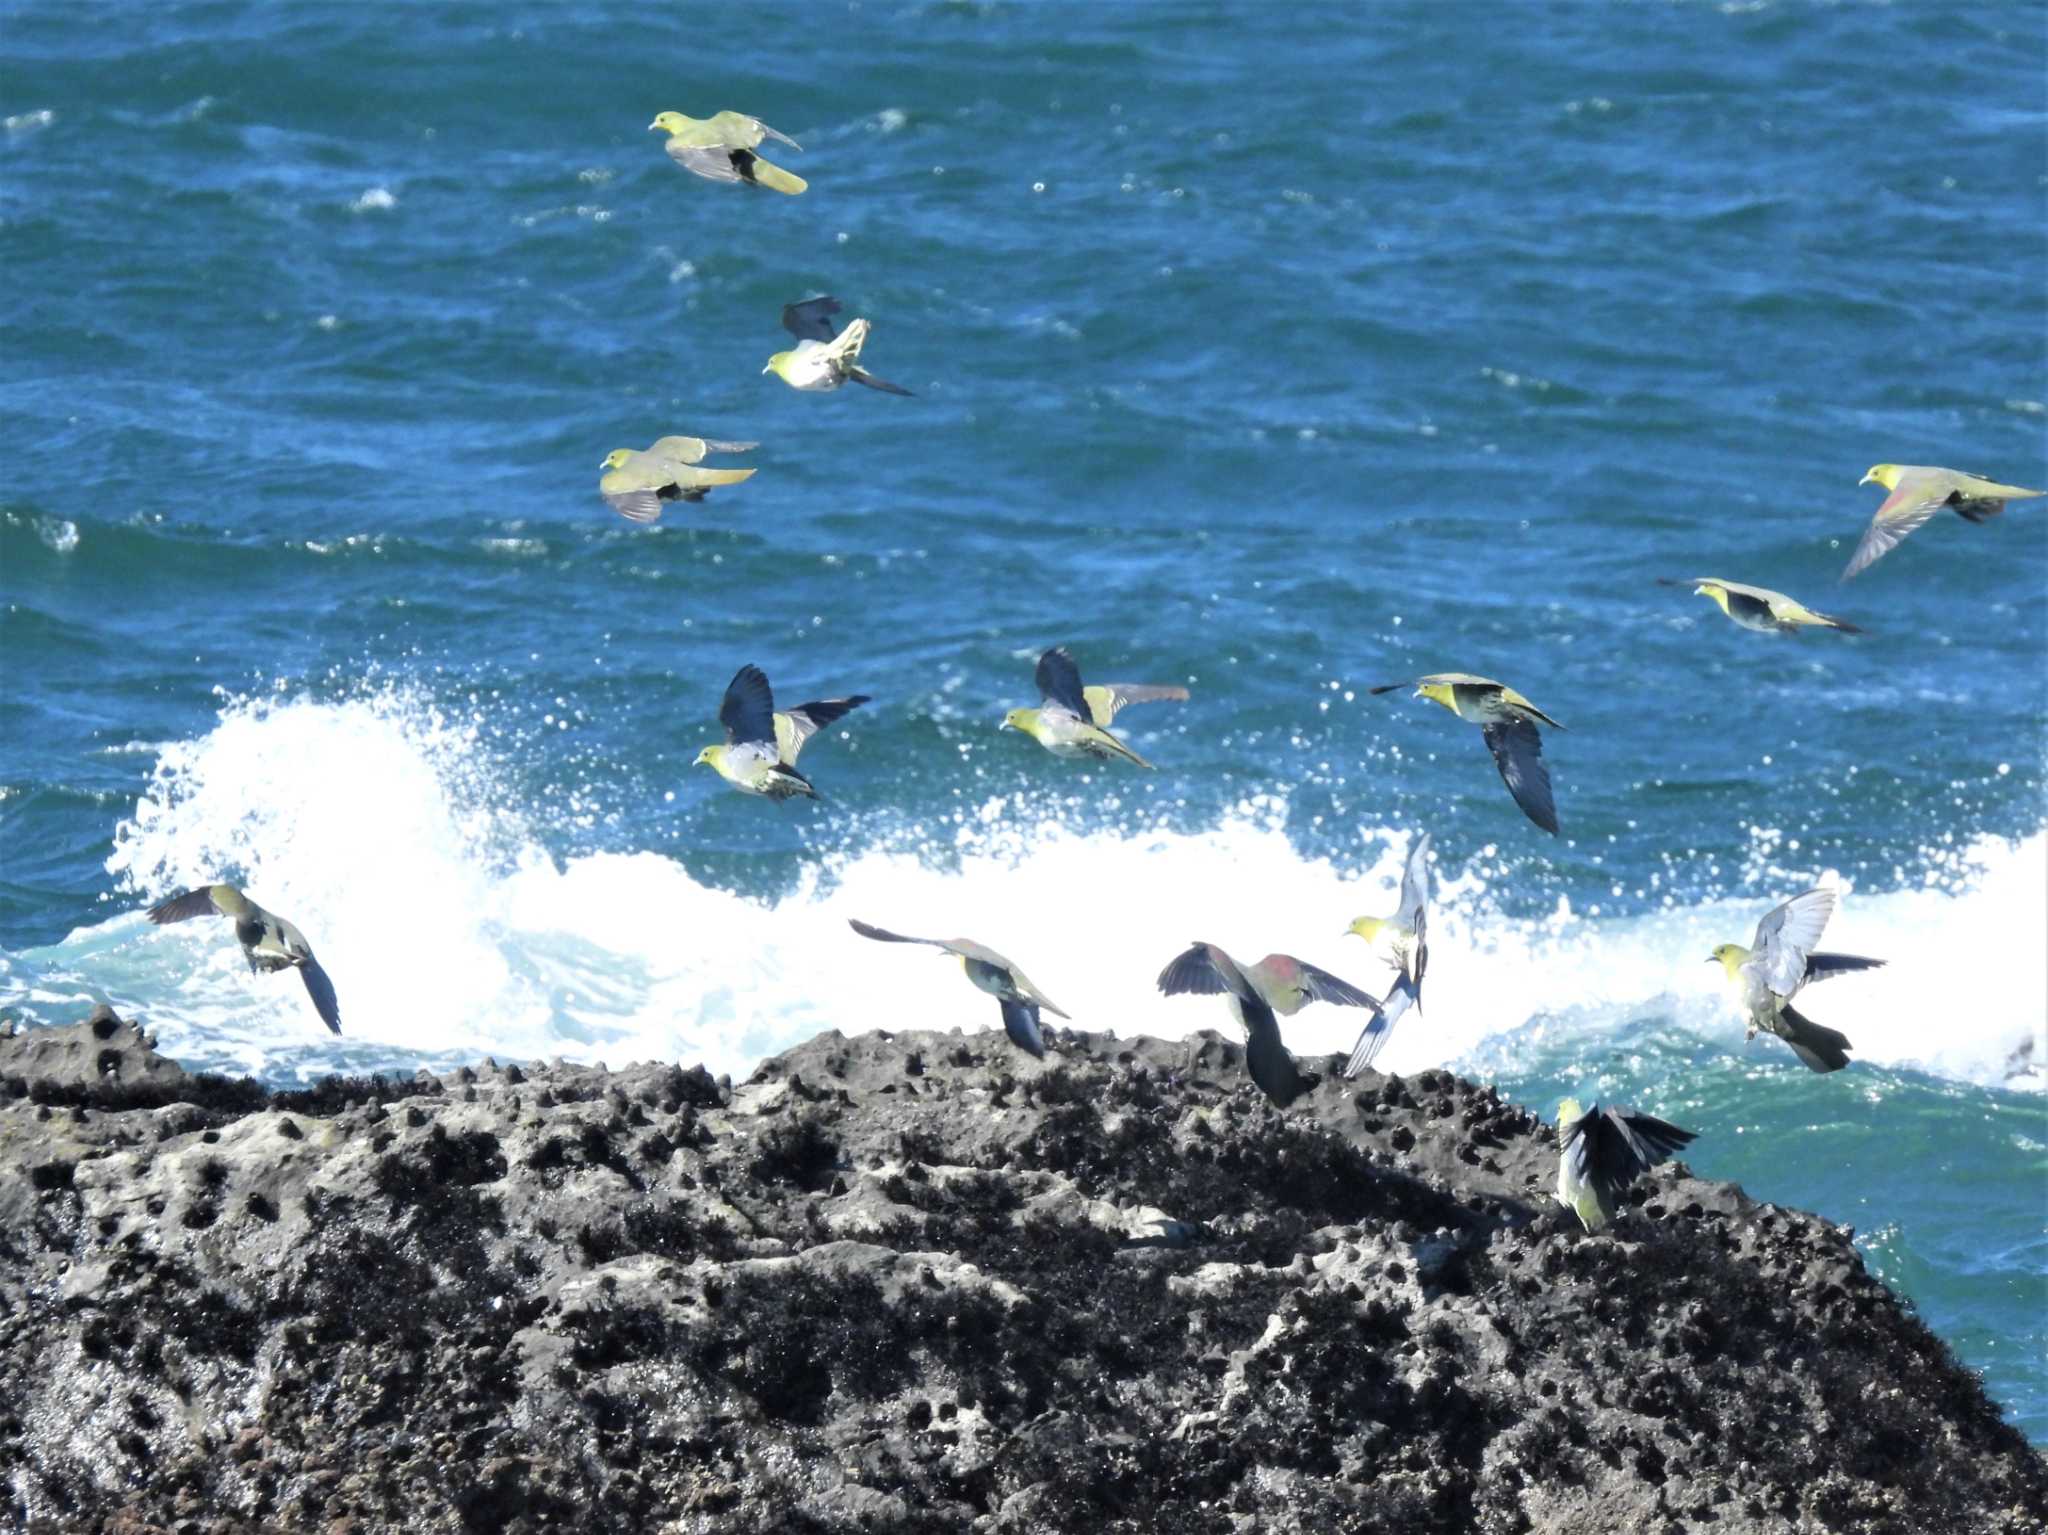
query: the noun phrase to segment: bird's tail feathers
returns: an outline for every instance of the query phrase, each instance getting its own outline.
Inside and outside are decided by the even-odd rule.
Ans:
[[[808,184],[804,179],[756,155],[752,162],[750,178],[755,184],[790,195],[797,195],[806,191]]]
[[[1844,1068],[1849,1062],[1848,1051],[1852,1046],[1846,1036],[1837,1031],[1814,1023],[1789,1006],[1780,1009],[1781,1020],[1791,1031],[1786,1037],[1788,1043],[1802,1062],[1815,1072],[1826,1073]]]

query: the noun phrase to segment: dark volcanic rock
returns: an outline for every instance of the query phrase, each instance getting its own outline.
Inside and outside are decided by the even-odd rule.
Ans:
[[[826,1035],[767,1064],[738,1091],[674,1066],[484,1068],[400,1083],[357,1078],[289,1094],[181,1072],[130,1026],[105,1019],[0,1041],[0,1483],[10,1524],[37,1530],[821,1531],[2040,1531],[2048,1521],[2048,1470],[1946,1351],[1863,1266],[1844,1231],[1666,1168],[1642,1184],[1610,1233],[1590,1238],[1548,1201],[1555,1141],[1523,1111],[1445,1073],[1322,1084],[1282,1115],[1245,1083],[1240,1050],[1211,1034],[1174,1042],[1066,1034],[1042,1064],[1012,1052],[1001,1035]]]

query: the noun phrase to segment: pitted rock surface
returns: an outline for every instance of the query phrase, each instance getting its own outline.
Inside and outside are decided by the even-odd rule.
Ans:
[[[1249,1087],[1239,1047],[1211,1033],[1175,1042],[1062,1032],[1043,1063],[1015,1053],[1000,1034],[826,1034],[767,1063],[740,1088],[676,1067],[486,1066],[407,1080],[341,1079],[289,1094],[182,1071],[132,1025],[105,1016],[0,1039],[0,1507],[13,1527],[56,1530],[793,1531],[1931,1531],[2038,1532],[2048,1527],[2048,1469],[1938,1341],[1863,1266],[1845,1231],[1667,1166],[1641,1183],[1611,1230],[1589,1237],[1550,1202],[1555,1137],[1523,1110],[1444,1072],[1343,1083],[1334,1070],[1285,1114]]]

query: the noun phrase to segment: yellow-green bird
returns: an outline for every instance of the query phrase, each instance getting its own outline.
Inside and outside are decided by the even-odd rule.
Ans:
[[[340,1033],[340,1016],[336,991],[299,928],[259,906],[234,885],[213,883],[158,902],[146,912],[150,922],[161,925],[212,915],[226,916],[233,921],[235,934],[251,972],[272,972],[296,967],[319,1017],[335,1033]]]
[[[1684,580],[1658,578],[1661,585],[1693,588],[1695,594],[1710,597],[1735,624],[1757,632],[1779,634],[1795,633],[1804,628],[1821,627],[1858,635],[1865,632],[1858,626],[1811,609],[1780,592],[1716,578],[1691,578]]]
[[[1597,1104],[1584,1113],[1576,1099],[1565,1099],[1559,1109],[1560,1160],[1556,1200],[1577,1215],[1588,1232],[1597,1232],[1613,1218],[1621,1194],[1641,1175],[1666,1160],[1697,1138],[1695,1134],[1652,1116],[1617,1107],[1603,1109]]]
[[[1251,967],[1241,967],[1219,946],[1197,941],[1162,969],[1156,984],[1163,995],[1224,993],[1246,1037],[1246,1065],[1257,1087],[1282,1108],[1314,1085],[1313,1079],[1303,1076],[1284,1044],[1276,1015],[1291,1016],[1312,1000],[1379,1010],[1380,1004],[1370,994],[1313,965],[1285,954],[1272,954]]]
[[[1479,724],[1503,780],[1518,806],[1534,824],[1555,836],[1559,831],[1548,772],[1542,757],[1537,722],[1560,730],[1564,728],[1513,688],[1492,679],[1461,673],[1430,674],[1414,681],[1415,696],[1433,700],[1468,722]],[[1408,681],[1372,687],[1369,692],[1378,695],[1411,685]]]
[[[679,167],[701,177],[722,182],[739,182],[796,196],[807,189],[806,181],[760,157],[756,151],[764,139],[773,139],[801,151],[796,141],[751,117],[728,109],[701,121],[673,111],[660,112],[649,125],[650,131],[663,130],[670,134],[665,146],[670,157]]]
[[[1042,695],[1041,707],[1008,710],[999,729],[1018,729],[1058,757],[1103,760],[1119,758],[1148,769],[1153,766],[1119,740],[1107,728],[1123,706],[1154,701],[1184,701],[1190,696],[1184,686],[1116,683],[1084,687],[1077,666],[1064,645],[1043,652],[1036,665],[1035,682]]]
[[[1885,961],[1849,955],[1813,952],[1838,899],[1834,891],[1818,887],[1798,895],[1767,913],[1757,926],[1751,947],[1725,943],[1713,949],[1708,962],[1719,962],[1734,988],[1748,1026],[1745,1041],[1761,1030],[1785,1039],[1799,1059],[1815,1072],[1831,1072],[1847,1066],[1850,1041],[1840,1033],[1812,1022],[1791,1007],[1791,998],[1809,982],[1882,966]]]
[[[911,391],[873,375],[858,365],[858,358],[872,326],[865,318],[856,318],[842,330],[836,330],[830,317],[844,307],[832,296],[826,295],[783,306],[782,324],[797,340],[796,348],[772,354],[762,373],[773,373],[795,389],[807,392],[832,391],[849,380],[878,391],[908,397]]]
[[[1005,1030],[1012,1042],[1032,1056],[1042,1058],[1046,1050],[1040,1026],[1041,1009],[1063,1019],[1070,1017],[1039,991],[1016,965],[991,949],[964,938],[937,940],[900,935],[851,918],[848,923],[859,935],[882,942],[918,944],[936,947],[959,958],[969,981],[977,988],[998,997]]]
[[[752,450],[758,443],[714,440],[673,434],[659,439],[644,450],[614,449],[601,462],[600,494],[614,510],[631,521],[652,523],[659,518],[663,502],[675,500],[701,502],[712,487],[743,482],[755,473],[755,469],[701,469],[696,467],[708,453],[736,453]]]
[[[1946,506],[1967,521],[1979,524],[2001,514],[2009,501],[2039,497],[2046,492],[1994,482],[1974,475],[1935,466],[1880,464],[1871,467],[1858,484],[1877,483],[1888,491],[1839,580],[1847,581],[1872,564]]]
[[[719,717],[727,732],[726,744],[703,747],[693,765],[709,764],[727,781],[743,791],[779,800],[800,796],[817,798],[815,789],[794,764],[806,741],[817,731],[870,700],[868,695],[811,701],[785,713],[775,712],[770,684],[760,669],[750,664],[737,671],[722,699]]]
[[[1395,1025],[1410,1008],[1420,1008],[1420,986],[1427,967],[1427,911],[1430,887],[1426,857],[1431,840],[1425,831],[1416,837],[1406,860],[1397,911],[1391,918],[1358,917],[1346,931],[1362,938],[1386,956],[1399,973],[1397,981],[1372,1019],[1364,1026],[1342,1073],[1349,1080],[1371,1065]]]

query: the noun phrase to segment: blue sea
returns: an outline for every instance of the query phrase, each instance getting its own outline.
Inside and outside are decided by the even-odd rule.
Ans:
[[[0,1009],[58,1023],[108,999],[188,1063],[266,1077],[530,1058],[673,1058],[736,1073],[825,1027],[994,1026],[994,1008],[933,955],[858,940],[846,917],[999,947],[1085,1027],[1171,1035],[1227,1023],[1213,1000],[1157,996],[1153,976],[1190,939],[1293,953],[1376,989],[1388,974],[1345,925],[1391,907],[1408,839],[1426,827],[1439,859],[1427,1009],[1394,1034],[1383,1067],[1456,1066],[1549,1113],[1563,1093],[1634,1104],[1698,1131],[1693,1168],[1855,1227],[1868,1263],[1915,1303],[2035,1442],[2048,1442],[2048,621],[2048,501],[1977,527],[1943,515],[1847,587],[1835,579],[1883,492],[1857,481],[1874,462],[1936,463],[2048,486],[2048,31],[2040,5],[1003,3],[281,5],[13,0],[0,26]],[[1774,1039],[1749,1042],[1706,953],[1816,882],[1843,892],[1827,945],[1890,961],[1801,1001],[1855,1043],[1848,1071],[1811,1075]],[[693,760],[741,663],[764,668],[782,700],[873,694],[802,758],[823,799],[778,805],[733,793]],[[1057,642],[1092,680],[1183,683],[1193,695],[1118,720],[1157,771],[1061,762],[998,724]],[[1569,728],[1545,735],[1563,835],[1546,837],[1516,812],[1472,726],[1379,684],[1447,668],[1506,679]],[[291,976],[250,976],[222,924],[149,927],[152,899],[229,878],[305,929],[339,990],[346,1032],[329,1037]],[[600,458],[673,432],[757,440],[755,477],[639,528],[597,498]],[[874,324],[864,361],[916,395],[797,394],[763,374],[784,302],[827,291]],[[801,142],[799,198],[679,174],[650,118],[747,111]],[[1761,637],[1659,576],[1775,586],[1870,631]],[[1289,1024],[1302,1054],[1349,1048],[1356,1015],[1320,1006]]]

